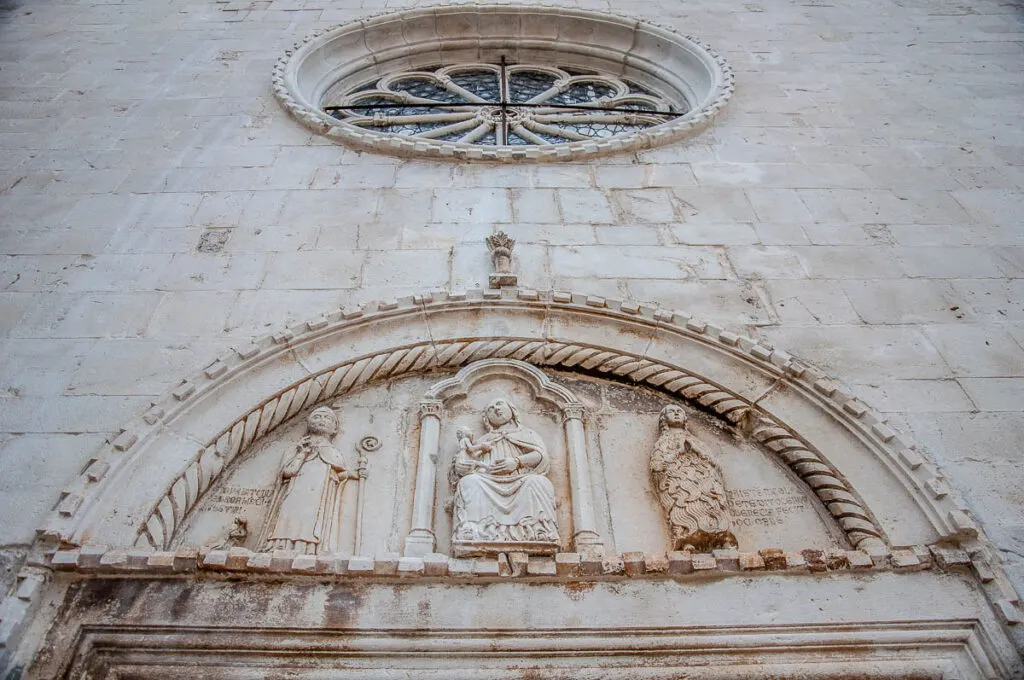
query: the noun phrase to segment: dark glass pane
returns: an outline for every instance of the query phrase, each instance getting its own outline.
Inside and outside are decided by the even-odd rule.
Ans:
[[[475,144],[482,145],[487,145],[496,146],[497,142],[496,131],[493,129],[487,133],[476,141]]]
[[[350,90],[349,94],[370,90],[375,88],[378,81],[374,80],[367,83],[354,89]]]
[[[393,83],[390,87],[392,91],[404,91],[413,96],[440,102],[455,102],[462,103],[466,101],[463,97],[449,91],[433,81],[425,78],[407,78]]]
[[[489,71],[471,71],[452,74],[451,80],[461,87],[489,102],[500,102],[500,87],[497,74]]]
[[[605,138],[624,133],[637,132],[651,126],[647,125],[634,125],[622,123],[558,123],[554,126],[569,130],[571,130],[581,135],[593,138]]]
[[[518,71],[509,76],[509,102],[524,102],[550,89],[556,80],[554,76],[543,72],[527,71]]]
[[[550,103],[571,105],[592,104],[602,97],[608,97],[613,96],[616,92],[614,89],[603,84],[595,82],[578,82],[544,103]]]
[[[551,144],[560,144],[572,141],[559,136],[552,135],[548,133],[535,130],[530,130],[536,135]],[[560,127],[556,125],[552,125],[552,127]]]
[[[630,93],[640,94],[657,97],[657,95],[651,91],[641,86],[634,82],[630,81],[624,81],[628,87]]]
[[[533,143],[521,137],[517,134],[513,132],[509,132],[508,137],[508,145],[515,146],[522,146],[531,145]]]

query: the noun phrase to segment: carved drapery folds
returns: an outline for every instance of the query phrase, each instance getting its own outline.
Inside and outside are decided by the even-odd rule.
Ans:
[[[339,429],[338,417],[330,407],[321,407],[312,411],[307,418],[307,431],[294,448],[286,454],[280,468],[275,495],[269,509],[260,543],[263,550],[286,550],[309,554],[324,554],[337,551],[340,543],[342,515],[341,508],[342,493],[348,480],[357,480],[360,474],[347,468],[343,457],[332,442]]]
[[[566,441],[573,525],[572,547],[578,551],[600,551],[603,547],[596,523],[584,425],[584,407],[569,390],[551,382],[541,371],[524,362],[507,359],[490,359],[469,364],[454,377],[431,386],[420,407],[420,441],[412,526],[404,544],[406,556],[422,556],[437,548],[432,519],[440,447],[451,446],[456,452],[453,463],[454,498],[452,547],[457,556],[517,552],[551,554],[567,548],[557,525],[555,490],[548,476],[551,465],[547,442],[533,429],[523,423],[513,402],[507,397],[492,400],[482,416],[486,432],[476,436],[471,428],[459,428],[453,442],[440,442],[442,404],[456,396],[465,396],[477,382],[490,377],[512,378],[526,383],[537,399],[556,406],[562,415]]]
[[[670,404],[662,410],[659,420],[659,432],[650,457],[650,471],[657,496],[664,510],[671,531],[672,549],[705,552],[720,548],[738,548],[737,539],[733,533],[723,473],[718,465],[686,431],[686,414],[681,406]]]
[[[547,475],[550,469],[550,457],[542,438],[534,430],[522,425],[517,409],[508,398],[498,398],[487,405],[484,420],[488,430],[475,445],[460,427],[460,451],[454,461],[454,472],[457,479],[454,504],[452,544],[455,554],[461,556],[499,552],[555,553],[560,548],[555,505],[555,490]]]

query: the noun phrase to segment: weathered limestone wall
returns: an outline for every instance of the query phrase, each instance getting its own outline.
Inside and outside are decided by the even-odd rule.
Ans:
[[[485,282],[489,264],[482,237],[500,227],[516,238],[520,283],[663,303],[763,338],[848,381],[856,393],[911,433],[947,471],[1001,550],[1018,588],[1024,587],[1024,484],[1019,453],[1024,447],[1024,231],[1020,219],[1024,178],[1024,60],[1020,9],[994,0],[826,3],[580,2],[581,7],[639,14],[696,34],[724,54],[737,71],[737,93],[717,126],[689,143],[577,165],[474,165],[408,161],[352,151],[314,136],[284,114],[270,94],[270,69],[285,47],[309,32],[383,8],[376,3],[306,0],[105,3],[39,0],[3,6],[0,33],[0,277],[0,546],[14,556],[103,440],[160,393],[234,344],[340,305],[441,287],[467,288]]]

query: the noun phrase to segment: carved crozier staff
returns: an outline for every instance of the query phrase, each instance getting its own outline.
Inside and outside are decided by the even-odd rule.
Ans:
[[[368,474],[366,453],[378,450],[381,445],[381,441],[371,435],[362,438],[356,446],[357,461],[357,508],[353,555],[360,556],[362,547],[363,525],[365,498],[365,487]]]

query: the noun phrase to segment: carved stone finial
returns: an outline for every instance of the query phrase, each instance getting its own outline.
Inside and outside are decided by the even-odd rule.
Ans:
[[[492,262],[494,271],[489,276],[488,283],[490,288],[500,288],[504,286],[517,286],[517,277],[511,271],[511,254],[516,241],[503,231],[499,231],[485,238],[488,249],[491,251]]]

